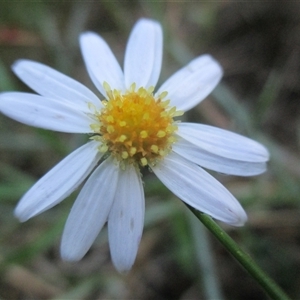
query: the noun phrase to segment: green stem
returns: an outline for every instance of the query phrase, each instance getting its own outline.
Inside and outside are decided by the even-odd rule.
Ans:
[[[213,221],[211,217],[205,214],[200,212],[188,205],[188,207],[193,213],[213,234],[238,261],[249,273],[261,286],[265,291],[272,299],[281,300],[291,300],[278,285],[257,265],[251,258],[248,254],[244,252],[224,230],[218,225]]]

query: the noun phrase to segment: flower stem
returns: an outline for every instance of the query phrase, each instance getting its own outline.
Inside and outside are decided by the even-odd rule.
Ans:
[[[193,213],[212,233],[223,245],[238,261],[248,272],[261,286],[264,290],[272,299],[283,300],[291,300],[280,287],[259,267],[251,258],[248,254],[244,252],[226,232],[209,216],[199,211],[188,205],[187,206]]]

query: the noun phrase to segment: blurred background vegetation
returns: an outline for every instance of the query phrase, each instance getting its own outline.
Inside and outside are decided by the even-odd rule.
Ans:
[[[300,2],[296,1],[181,1],[2,1],[0,7],[0,91],[14,90],[31,91],[13,75],[10,69],[11,63],[20,58],[27,58],[47,64],[87,85],[98,94],[87,75],[78,45],[78,35],[85,30],[95,31],[104,37],[122,65],[127,38],[134,23],[141,17],[153,18],[161,22],[164,30],[164,58],[160,83],[191,59],[204,53],[211,53],[223,66],[225,74],[221,84],[205,101],[184,116],[188,121],[205,123],[231,130],[258,140],[269,148],[272,156],[267,173],[251,178],[243,178],[214,174],[239,200],[249,215],[249,222],[242,228],[232,228],[221,224],[229,233],[254,259],[294,299],[300,299],[300,200],[300,153],[300,102]],[[144,233],[135,265],[128,274],[118,274],[113,267],[109,255],[106,230],[102,231],[91,249],[82,261],[73,264],[63,262],[59,255],[59,244],[65,220],[77,193],[72,195],[56,207],[22,224],[14,218],[13,211],[17,202],[32,184],[65,156],[87,140],[86,136],[57,133],[24,126],[0,114],[0,299],[247,299],[268,299],[260,288],[254,281],[190,213],[184,205],[151,174],[145,175],[146,217]]]

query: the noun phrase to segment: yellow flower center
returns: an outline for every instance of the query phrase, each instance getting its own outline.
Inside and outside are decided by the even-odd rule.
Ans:
[[[176,110],[176,107],[169,107],[170,100],[162,100],[167,96],[167,92],[162,93],[156,97],[153,94],[153,88],[146,89],[142,88],[136,89],[135,84],[131,85],[130,89],[123,94],[117,90],[112,91],[107,83],[103,84],[109,98],[102,101],[104,108],[95,113],[98,122],[90,126],[96,135],[92,138],[101,141],[100,152],[110,152],[119,161],[128,161],[130,164],[136,162],[143,166],[155,164],[157,160],[164,156],[171,150],[171,146],[175,140],[174,133],[178,128],[173,118],[182,114],[182,112]]]

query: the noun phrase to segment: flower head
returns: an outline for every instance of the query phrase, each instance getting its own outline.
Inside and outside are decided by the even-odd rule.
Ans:
[[[175,73],[154,93],[160,72],[162,57],[162,31],[160,25],[152,20],[142,19],[134,26],[127,45],[123,72],[107,44],[100,36],[90,32],[82,34],[80,38],[81,49],[89,75],[102,95],[100,99],[82,84],[42,64],[27,60],[19,60],[13,66],[13,72],[38,94],[10,92],[0,94],[0,111],[11,118],[29,125],[62,132],[91,134],[91,140],[70,154],[38,181],[22,198],[16,208],[15,215],[23,222],[57,204],[69,195],[88,177],[73,206],[66,223],[61,244],[61,254],[64,260],[79,260],[85,255],[103,226],[108,222],[109,242],[113,263],[119,271],[129,270],[134,262],[143,230],[144,216],[144,193],[139,168],[147,166],[178,197],[195,208],[231,225],[242,226],[248,217],[237,200],[216,180],[199,166],[219,172],[235,175],[248,176],[259,174],[265,171],[269,152],[259,143],[240,135],[210,126],[192,123],[178,122],[176,118],[199,103],[213,90],[222,77],[222,68],[210,55],[200,56]]]

